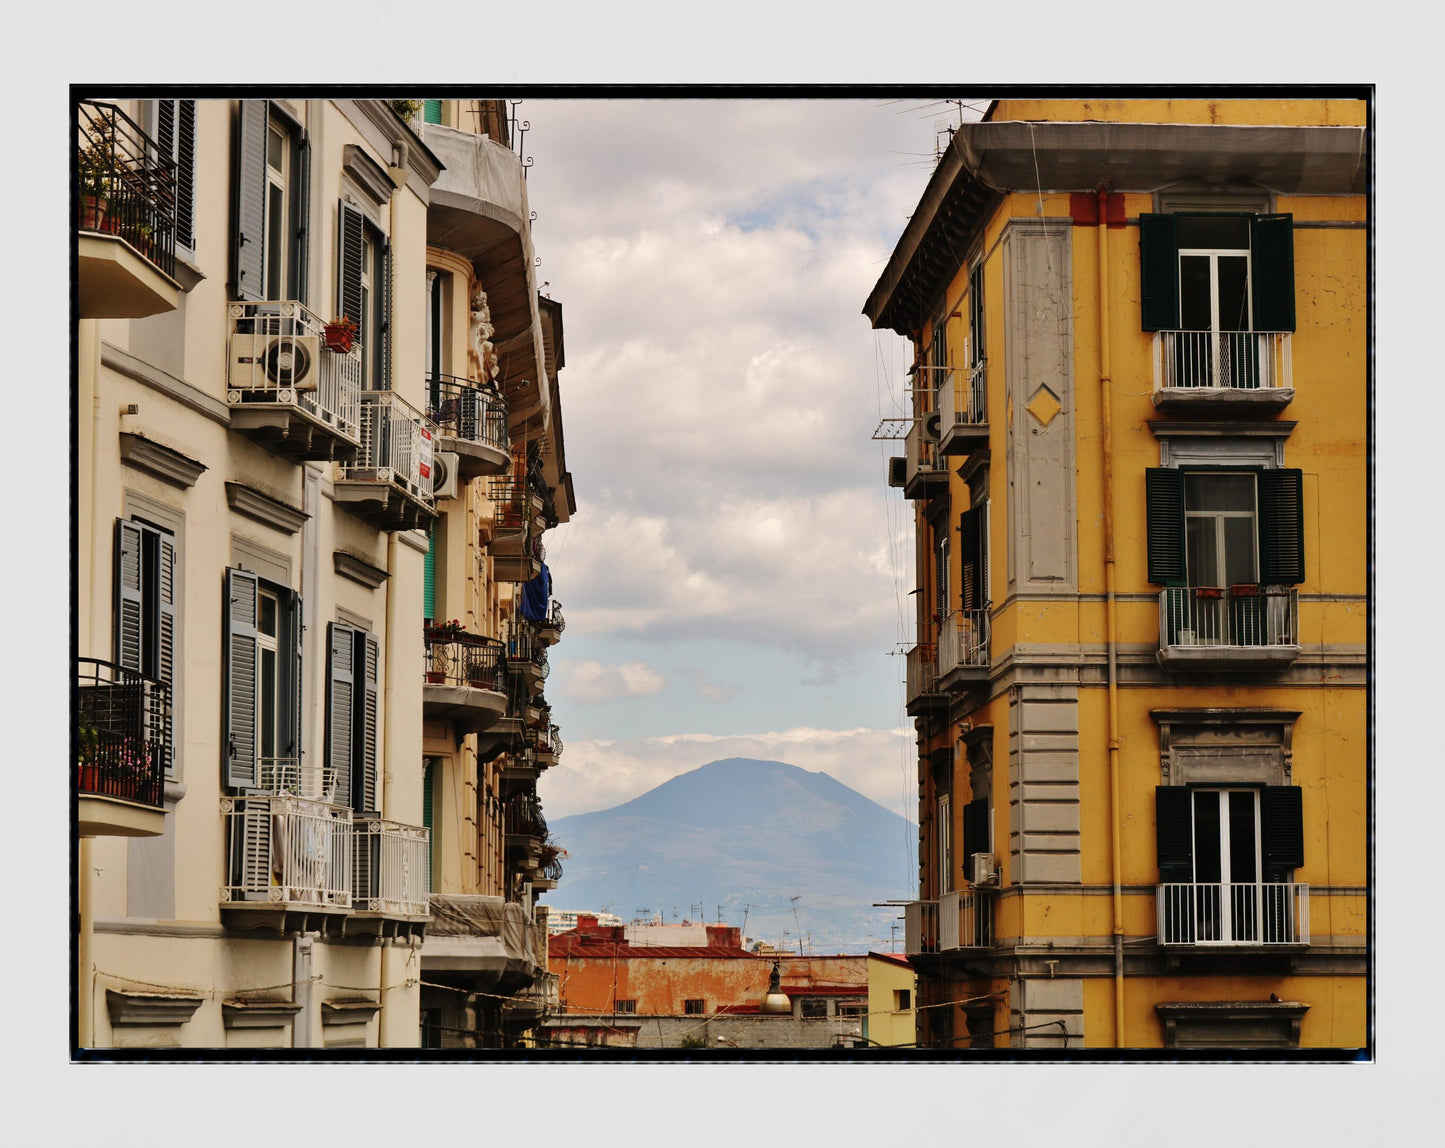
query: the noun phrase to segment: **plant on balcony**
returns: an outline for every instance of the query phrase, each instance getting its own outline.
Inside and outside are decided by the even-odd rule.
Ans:
[[[98,231],[104,227],[116,168],[115,141],[113,136],[101,130],[92,130],[88,135],[88,141],[78,157],[78,172],[81,203],[81,227]]]
[[[400,119],[409,124],[422,111],[423,101],[407,99],[392,99],[387,102],[392,110]]]
[[[359,330],[357,322],[344,313],[323,326],[325,341],[328,349],[338,353],[347,353],[351,350]]]

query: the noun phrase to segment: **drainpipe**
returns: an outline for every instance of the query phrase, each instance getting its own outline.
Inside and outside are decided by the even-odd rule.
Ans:
[[[1113,492],[1113,449],[1111,411],[1111,350],[1109,326],[1109,300],[1107,214],[1109,191],[1102,185],[1098,190],[1097,208],[1100,387],[1101,394],[1104,555],[1107,645],[1108,731],[1112,884],[1112,921],[1114,972],[1115,1046],[1124,1048],[1124,989],[1118,699]]]

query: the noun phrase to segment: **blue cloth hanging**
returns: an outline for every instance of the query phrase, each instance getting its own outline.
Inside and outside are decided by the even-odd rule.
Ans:
[[[551,593],[550,572],[545,562],[541,566],[541,573],[524,584],[520,610],[523,617],[538,624],[547,620]]]

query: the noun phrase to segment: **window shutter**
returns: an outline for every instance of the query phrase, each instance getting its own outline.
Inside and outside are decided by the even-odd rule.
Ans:
[[[1298,469],[1267,469],[1258,471],[1260,580],[1266,584],[1298,584],[1305,578],[1302,521],[1302,471]]]
[[[1179,329],[1178,246],[1175,217],[1169,214],[1146,214],[1139,216],[1141,296],[1141,328],[1146,331]]]
[[[175,579],[175,544],[171,537],[157,532],[158,544],[158,609],[155,677],[170,687],[171,694],[166,711],[166,755],[165,770],[167,774],[174,774],[175,747],[170,733],[173,723],[175,676],[176,606]]]
[[[119,666],[142,673],[143,617],[141,567],[142,529],[134,523],[118,520],[115,549],[115,661]]]
[[[362,229],[365,225],[360,208],[354,207],[343,199],[337,218],[338,231],[336,250],[337,259],[336,308],[345,315],[361,323],[361,287]]]
[[[380,347],[377,385],[378,389],[388,389],[391,385],[392,315],[393,286],[392,282],[393,268],[392,249],[389,241],[383,241],[381,253],[380,280],[378,287],[380,298]]]
[[[938,537],[934,548],[936,592],[936,609],[940,617],[946,617],[951,609],[949,569],[949,538],[945,528]]]
[[[353,736],[354,758],[352,808],[358,811],[374,812],[378,810],[376,785],[377,763],[379,641],[374,635],[359,630],[356,634],[355,657],[355,687],[358,703],[354,707],[355,730]]]
[[[1146,489],[1148,581],[1158,584],[1182,584],[1186,575],[1184,545],[1184,494],[1183,471],[1171,468],[1146,468]]]
[[[442,100],[423,100],[423,119],[424,123],[442,124]]]
[[[293,190],[293,209],[296,215],[295,273],[292,280],[295,285],[292,293],[295,299],[306,305],[309,298],[309,220],[311,146],[308,138],[304,136],[299,140],[296,149],[295,176]]]
[[[302,637],[304,630],[302,601],[300,595],[291,590],[284,595],[283,618],[280,646],[281,664],[285,667],[283,685],[287,726],[285,732],[286,755],[295,759],[299,767],[303,753],[302,722]]]
[[[225,651],[223,710],[226,737],[223,749],[223,781],[226,786],[235,789],[255,786],[257,782],[256,704],[258,579],[254,574],[240,569],[227,569],[225,581],[224,626],[223,644]]]
[[[1292,214],[1253,216],[1250,221],[1253,329],[1257,331],[1293,331],[1296,327]]]
[[[1156,851],[1161,883],[1190,882],[1193,877],[1192,854],[1192,790],[1182,786],[1157,786],[1156,791]]]
[[[960,564],[962,576],[961,599],[961,608],[967,610],[984,609],[987,603],[987,589],[984,568],[984,522],[985,504],[981,504],[961,513],[959,526],[960,540]]]
[[[331,771],[330,785],[325,787],[334,791],[336,801],[350,802],[352,795],[352,742],[354,723],[353,705],[354,685],[355,630],[350,626],[334,622],[328,626],[326,767]]]
[[[241,100],[237,129],[234,199],[234,222],[232,256],[233,298],[256,301],[263,299],[264,285],[263,275],[266,172],[266,147],[269,116],[268,100]]]
[[[156,140],[160,155],[176,163],[175,190],[175,236],[177,244],[188,249],[194,249],[193,219],[194,215],[195,138],[196,100],[160,99],[156,101]]]
[[[1290,872],[1304,864],[1303,848],[1302,789],[1294,786],[1265,786],[1261,792],[1261,831],[1264,877],[1265,881],[1284,881],[1289,879]]]
[[[424,619],[433,621],[437,619],[435,607],[435,586],[436,532],[434,527],[428,529],[428,549],[424,557]]]
[[[963,817],[962,836],[964,865],[968,866],[969,860],[975,853],[989,853],[989,833],[988,802],[987,798],[978,798],[969,802],[965,807]]]
[[[983,284],[983,262],[974,265],[970,278],[970,301],[969,305],[970,323],[970,347],[969,366],[975,366],[986,359]]]

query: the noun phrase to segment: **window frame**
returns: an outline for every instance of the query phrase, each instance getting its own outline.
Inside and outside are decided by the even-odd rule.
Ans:
[[[181,651],[181,550],[178,530],[147,517],[143,509],[136,508],[127,516],[116,519],[112,584],[112,656],[115,664],[169,686],[165,775],[166,780],[179,780],[180,769],[176,741]],[[136,538],[136,586],[125,586],[125,534],[132,531]],[[125,637],[127,602],[134,602],[137,616],[134,657],[128,649]],[[168,561],[170,566],[168,579],[164,568]],[[169,584],[170,602],[164,597]]]
[[[707,1011],[706,1006],[706,998],[686,998],[684,1001],[684,1015],[706,1015]]]
[[[304,610],[299,592],[240,564],[224,569],[222,615],[222,787],[239,792],[261,788],[260,668],[262,647],[259,630],[262,592],[271,594],[277,602],[276,713],[276,758],[294,759],[299,769],[305,755],[302,692],[304,688],[303,656]],[[236,722],[241,708],[248,703],[249,730]],[[249,612],[243,595],[251,595]],[[240,696],[249,687],[249,699]]]

